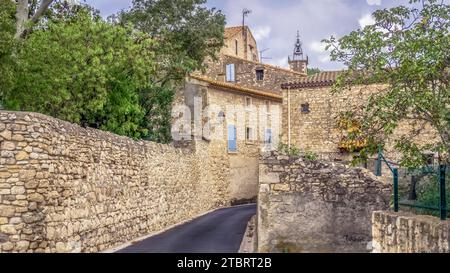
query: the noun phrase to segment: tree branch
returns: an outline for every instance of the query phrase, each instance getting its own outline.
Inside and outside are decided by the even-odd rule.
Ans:
[[[22,38],[26,37],[28,30],[25,25],[29,22],[33,24],[37,23],[38,21],[44,14],[49,7],[55,0],[42,0],[39,7],[33,16],[29,20],[28,15],[29,11],[28,4],[28,0],[18,0],[18,4],[16,16],[17,22],[17,27],[16,38]]]
[[[45,12],[54,0],[41,0],[41,3],[38,9],[35,14],[34,14],[30,20],[33,23],[37,23],[37,22],[39,19]]]

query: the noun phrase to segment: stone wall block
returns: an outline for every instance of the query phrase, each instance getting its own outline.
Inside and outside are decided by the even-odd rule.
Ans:
[[[7,166],[0,169],[0,252],[96,252],[117,246],[137,238],[189,219],[211,209],[229,205],[232,200],[227,191],[229,171],[229,166],[224,159],[216,155],[221,155],[225,144],[216,148],[197,140],[186,149],[144,141],[140,141],[89,128],[85,128],[40,114],[0,111],[0,165]]]
[[[274,152],[262,156],[260,163],[260,179],[258,226],[258,248],[260,252],[369,252],[367,247],[371,240],[372,228],[372,211],[388,208],[391,194],[391,186],[379,180],[369,172],[358,168],[352,168],[342,164],[323,161],[313,161],[300,157],[289,157]],[[374,219],[382,218],[381,215],[375,214]],[[273,183],[276,176],[278,183]]]
[[[450,221],[441,221],[439,217],[418,215],[407,213],[397,213],[390,211],[378,211],[373,213],[372,227],[373,245],[373,252],[380,253],[450,253]]]

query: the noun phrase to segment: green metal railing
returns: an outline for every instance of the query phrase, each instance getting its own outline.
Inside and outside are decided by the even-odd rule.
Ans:
[[[436,168],[432,166],[428,166],[413,170],[417,173],[420,173],[421,176],[432,176],[430,186],[438,186],[438,195],[439,200],[436,200],[436,206],[417,203],[413,201],[406,202],[404,201],[400,201],[399,194],[399,167],[395,163],[388,161],[383,154],[381,149],[379,149],[376,164],[376,168],[375,172],[377,176],[382,176],[382,165],[384,162],[393,175],[393,203],[394,211],[398,212],[401,206],[430,211],[439,212],[440,220],[446,220],[448,211],[446,198],[448,193],[446,187],[446,174],[447,166],[442,164],[436,171]],[[432,183],[437,177],[438,185]],[[413,172],[409,169],[407,170]]]

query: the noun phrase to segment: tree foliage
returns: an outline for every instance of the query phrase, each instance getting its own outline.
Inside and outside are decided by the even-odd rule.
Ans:
[[[15,7],[13,3],[9,0],[0,0],[0,109],[2,108],[3,100],[3,96],[4,91],[11,87],[13,76],[12,66],[14,61],[12,57],[12,53],[14,48],[15,42],[14,36],[15,32]]]
[[[181,84],[188,73],[201,68],[205,58],[214,55],[223,44],[224,16],[219,12],[203,7],[204,1],[134,1],[131,9],[120,13],[109,21],[102,19],[96,11],[87,5],[70,5],[66,0],[44,1],[20,1],[0,0],[2,7],[0,11],[0,61],[0,76],[1,98],[6,109],[38,112],[80,124],[136,138],[145,138],[160,142],[170,142],[171,108],[175,89]],[[18,25],[18,8],[20,4],[27,9],[26,24]],[[22,28],[19,32],[25,34],[17,36],[17,26]],[[40,13],[38,22],[31,19]]]
[[[149,94],[145,103],[146,121],[151,133],[149,138],[156,141],[167,142],[171,139],[170,128],[171,123],[170,115],[174,90],[184,80],[186,75],[194,71],[203,69],[205,58],[210,57],[214,58],[223,45],[225,20],[225,16],[219,11],[204,6],[205,0],[133,0],[131,9],[119,12],[116,16],[109,17],[111,21],[121,25],[131,24],[138,30],[146,33],[159,42],[154,48],[158,65],[157,76],[150,78],[157,91]]]
[[[450,102],[449,76],[450,52],[450,6],[438,0],[411,0],[408,6],[401,6],[376,11],[373,15],[377,23],[355,31],[339,39],[333,37],[325,41],[331,51],[332,60],[344,62],[348,66],[348,70],[340,76],[335,86],[336,91],[356,85],[386,84],[382,91],[370,97],[366,106],[359,111],[355,110],[352,115],[361,126],[361,131],[368,143],[361,153],[362,159],[375,152],[379,145],[384,145],[388,137],[392,135],[401,122],[408,121],[416,125],[417,130],[411,131],[410,135],[395,140],[395,148],[403,154],[402,165],[413,166],[424,164],[426,151],[438,153],[441,163],[449,162]],[[420,144],[412,141],[414,135],[421,134],[424,123],[437,132],[439,139],[435,144]]]
[[[58,19],[50,20],[45,24],[45,28],[34,29],[32,33],[20,47],[17,52],[17,67],[14,74],[14,86],[5,92],[5,105],[8,109],[39,112],[86,126],[94,127],[137,138],[148,135],[143,123],[145,112],[140,104],[141,91],[150,88],[148,78],[156,71],[154,56],[152,51],[153,41],[146,35],[135,32],[130,28],[110,25],[85,7],[75,7],[76,11],[68,9],[60,11],[67,14]]]
[[[180,75],[183,79],[187,70],[189,72],[202,68],[204,61],[206,57],[213,57],[224,44],[223,40],[225,21],[225,17],[221,12],[214,9],[210,9],[204,6],[206,0],[133,0],[133,4],[130,10],[121,12],[112,19],[122,24],[131,23],[137,29],[148,34],[153,38],[161,41],[161,46],[158,50],[158,58],[165,61],[169,69],[164,69],[169,75],[162,75],[164,80],[179,79]]]
[[[314,75],[322,72],[321,71],[319,68],[308,68],[307,71],[308,76]]]

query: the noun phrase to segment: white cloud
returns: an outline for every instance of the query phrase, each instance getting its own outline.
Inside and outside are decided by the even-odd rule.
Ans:
[[[331,62],[330,56],[328,55],[320,55],[318,59],[319,59],[319,62],[323,63],[327,63]]]
[[[258,40],[258,50],[269,48],[263,55],[274,59],[263,61],[286,67],[287,63],[286,57],[292,54],[294,47],[297,31],[300,31],[301,39],[304,45],[304,54],[309,55],[310,67],[319,67],[324,70],[334,70],[344,68],[343,64],[335,62],[323,63],[328,57],[328,52],[323,51],[324,47],[319,41],[329,38],[331,34],[336,37],[341,37],[349,33],[362,25],[367,25],[374,22],[367,14],[378,8],[387,8],[400,4],[407,4],[409,0],[384,1],[380,0],[285,0],[281,1],[267,0],[207,0],[206,7],[218,7],[227,17],[227,26],[240,26],[242,22],[242,8],[252,9],[252,13],[246,18],[245,24],[249,25]],[[109,15],[131,5],[132,0],[85,0],[90,4],[101,10],[103,17]]]
[[[358,20],[360,27],[363,28],[367,26],[372,25],[376,23],[375,18],[370,14],[366,14]]]
[[[270,35],[271,31],[271,27],[269,26],[263,26],[261,27],[256,27],[252,32],[254,36],[254,38],[258,41],[263,40],[261,39],[268,38]]]
[[[309,48],[312,51],[317,53],[321,53],[325,52],[326,44],[323,43],[318,41],[314,41],[310,43]]]
[[[283,57],[281,58],[265,60],[262,60],[270,64],[280,67],[285,68],[289,68],[288,59],[287,57]]]
[[[380,6],[382,1],[380,0],[367,0],[367,3],[372,6],[373,5],[375,5]]]
[[[79,5],[80,3],[80,1],[78,0],[66,0],[66,1],[70,6]]]

